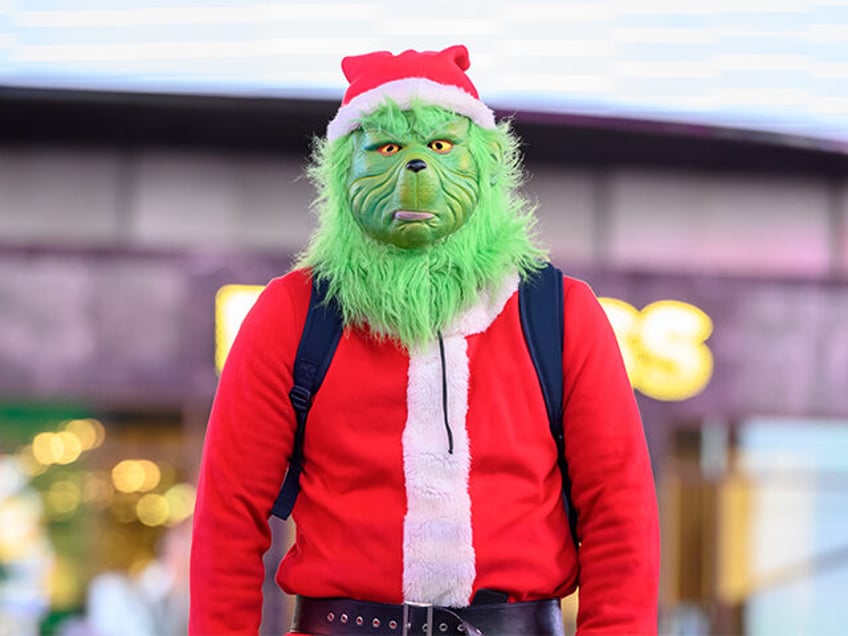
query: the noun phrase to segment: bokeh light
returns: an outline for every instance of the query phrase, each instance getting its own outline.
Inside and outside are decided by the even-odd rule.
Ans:
[[[46,466],[53,464],[67,465],[77,460],[80,456],[84,449],[79,437],[68,431],[61,431],[57,433],[49,432],[42,432],[35,436],[32,446],[32,452],[35,460]]]
[[[105,429],[101,422],[92,418],[87,418],[83,419],[73,419],[65,423],[64,430],[72,434],[78,438],[83,450],[89,450],[99,447],[103,442],[105,438]]]
[[[145,525],[153,527],[163,525],[168,521],[170,513],[170,509],[168,501],[163,495],[150,493],[141,497],[137,503],[135,510],[140,521]]]
[[[161,472],[158,466],[152,461],[143,459],[139,460],[133,459],[127,459],[116,464],[111,473],[112,481],[117,490],[124,493],[143,492],[151,490],[157,486],[161,479]]]
[[[52,465],[68,465],[79,459],[83,452],[96,448],[102,444],[105,438],[105,427],[97,420],[89,418],[70,420],[64,423],[63,429],[57,432],[45,431],[35,435],[32,444],[22,447],[17,454],[24,467],[24,471],[28,476],[32,477],[42,474]]]
[[[61,431],[54,434],[53,442],[51,444],[54,448],[61,449],[55,458],[55,463],[62,465],[67,465],[77,460],[80,456],[83,450],[79,437],[72,433],[67,431]]]
[[[196,490],[192,485],[185,483],[179,483],[170,488],[164,495],[169,507],[169,514],[167,522],[169,526],[177,525],[189,517],[193,512],[196,494]]]
[[[45,495],[45,500],[48,513],[53,517],[66,517],[72,515],[80,505],[81,499],[81,491],[79,485],[68,479],[63,479],[55,482],[50,486]]]

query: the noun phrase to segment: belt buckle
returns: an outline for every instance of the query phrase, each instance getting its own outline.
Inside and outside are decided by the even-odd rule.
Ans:
[[[432,636],[433,632],[434,606],[430,603],[423,603],[406,601],[403,603],[402,630],[402,636],[411,636],[412,627],[411,616],[412,611],[419,609],[426,610],[426,622],[424,626],[424,632],[425,636]]]

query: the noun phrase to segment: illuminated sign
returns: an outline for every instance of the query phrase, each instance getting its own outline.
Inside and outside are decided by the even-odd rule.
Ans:
[[[262,285],[226,285],[217,292],[215,300],[215,364],[219,374],[222,369],[226,358],[242,323],[247,314],[264,288]]]
[[[649,304],[640,311],[626,302],[612,298],[599,298],[616,334],[628,374],[633,387],[648,397],[666,401],[679,401],[700,393],[710,381],[713,369],[713,355],[705,342],[713,331],[712,320],[699,307],[679,301],[663,300]]]
[[[658,400],[671,401],[684,400],[701,392],[709,382],[713,368],[713,355],[705,342],[712,333],[712,321],[703,311],[691,304],[672,300],[664,300],[652,303],[640,311],[626,302],[612,298],[599,298],[600,302],[606,313],[617,337],[629,378],[634,388],[647,396]],[[216,334],[215,361],[219,373],[240,326],[264,286],[256,285],[228,285],[221,288],[216,295]]]

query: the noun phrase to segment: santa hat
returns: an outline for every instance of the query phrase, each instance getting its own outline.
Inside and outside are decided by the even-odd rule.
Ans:
[[[386,50],[357,56],[345,57],[342,61],[342,70],[350,83],[337,113],[328,126],[327,135],[329,140],[337,139],[358,128],[361,118],[373,112],[390,100],[394,102],[402,109],[409,109],[414,102],[439,106],[466,117],[484,128],[495,129],[494,113],[479,99],[477,91],[465,72],[471,66],[466,46],[455,45],[438,52],[408,50],[396,56]]]

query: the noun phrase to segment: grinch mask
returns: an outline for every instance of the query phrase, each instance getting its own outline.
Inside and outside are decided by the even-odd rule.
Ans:
[[[518,143],[506,122],[496,123],[493,112],[482,102],[465,71],[470,67],[466,47],[458,44],[437,52],[407,50],[397,56],[385,51],[343,58],[342,69],[350,84],[324,139],[317,140],[309,173],[319,191],[314,206],[319,225],[295,266],[310,269],[315,278],[328,282],[328,297],[338,300],[346,326],[361,329],[379,338],[391,338],[410,349],[436,339],[467,309],[480,302],[481,296],[501,289],[506,282],[540,267],[546,254],[533,238],[533,205],[518,192],[522,174]]]
[[[522,175],[517,144],[506,123],[490,131],[440,107],[416,104],[405,110],[389,103],[360,120],[361,128],[334,140],[318,141],[310,173],[320,193],[314,207],[318,215],[318,227],[306,251],[298,258],[297,267],[310,267],[316,276],[329,282],[329,295],[338,299],[346,325],[366,328],[377,337],[391,337],[408,347],[433,339],[464,309],[477,300],[482,290],[499,288],[505,277],[539,268],[545,252],[533,241],[533,206],[517,192]],[[441,139],[428,133],[443,133],[460,122],[465,138],[456,137],[451,154],[439,155],[439,168],[426,167],[449,184],[433,200],[444,201],[445,208],[432,206],[432,212],[448,214],[449,230],[437,237],[431,227],[415,229],[417,236],[432,242],[409,248],[374,237],[362,221],[364,205],[354,212],[355,183],[372,179],[375,184],[386,181],[386,172],[399,181],[398,172],[411,172],[405,164],[421,156],[398,161],[393,171],[377,171],[369,178],[363,152],[365,135],[383,130],[400,147],[407,138],[431,152],[428,144]],[[394,189],[375,186],[363,191],[362,197],[376,210],[381,196],[387,201],[399,196]],[[413,213],[431,206],[406,205]],[[398,209],[398,204],[381,203],[385,210]],[[451,209],[463,209],[456,224]],[[468,207],[451,200],[458,197],[468,200]],[[450,165],[443,163],[459,148]],[[457,167],[468,162],[467,170]]]
[[[468,145],[470,120],[461,116],[449,115],[441,121],[426,118],[420,122],[413,111],[405,111],[388,127],[366,127],[352,132],[353,146],[349,183],[350,205],[354,218],[364,232],[377,241],[406,249],[426,247],[456,231],[463,226],[477,204],[479,189],[477,184],[478,172]]]

